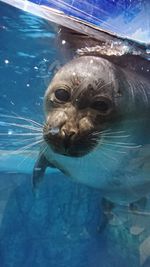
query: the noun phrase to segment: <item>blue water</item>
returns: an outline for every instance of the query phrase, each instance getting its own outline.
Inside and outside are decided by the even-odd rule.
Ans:
[[[24,157],[24,154],[11,155],[8,150],[17,149],[20,147],[17,142],[20,138],[14,137],[12,133],[18,128],[10,125],[4,126],[5,123],[13,120],[1,116],[0,123],[0,132],[9,133],[7,137],[1,137],[1,146],[0,150],[5,150],[5,154],[1,152],[0,169],[0,267],[113,267],[139,267],[139,254],[137,238],[135,235],[128,238],[127,229],[121,226],[115,228],[111,226],[101,229],[103,218],[101,203],[101,196],[99,191],[80,185],[74,183],[68,179],[58,171],[50,170],[41,186],[39,198],[35,198],[31,189],[31,179],[34,162],[36,158],[36,148],[34,153]],[[34,120],[42,123],[43,119],[43,95],[50,79],[55,71],[63,62],[56,47],[55,41],[56,29],[46,21],[15,9],[0,2],[0,108],[0,114],[5,114],[11,116],[20,116]],[[144,266],[150,266],[147,261]]]

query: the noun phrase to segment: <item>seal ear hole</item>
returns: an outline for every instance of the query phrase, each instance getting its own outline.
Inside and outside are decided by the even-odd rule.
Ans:
[[[100,99],[95,101],[91,104],[91,108],[96,110],[104,114],[106,114],[111,110],[112,106],[112,104],[110,100],[106,98],[106,99],[104,98],[102,99]]]
[[[70,99],[70,94],[67,90],[63,89],[59,88],[61,89],[56,89],[55,94],[54,92],[56,100],[59,100],[61,102],[68,102]]]

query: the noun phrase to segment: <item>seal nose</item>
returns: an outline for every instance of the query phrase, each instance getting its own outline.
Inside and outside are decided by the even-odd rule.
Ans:
[[[69,140],[69,139],[73,139],[77,133],[78,132],[74,129],[72,129],[62,128],[61,130],[61,134],[64,139]]]
[[[66,125],[62,126],[62,127],[60,132],[62,137],[66,143],[69,143],[69,141],[74,139],[77,134],[78,130],[77,127],[75,127],[71,125]]]
[[[71,141],[73,140],[76,135],[76,131],[73,129],[68,129],[63,127],[63,129],[61,129],[61,135],[63,139],[63,145],[66,151],[67,149],[68,151],[68,149],[71,145]]]

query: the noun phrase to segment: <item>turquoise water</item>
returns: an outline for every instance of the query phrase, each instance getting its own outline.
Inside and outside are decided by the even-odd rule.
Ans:
[[[31,189],[31,179],[33,166],[36,156],[30,154],[25,158],[22,152],[16,155],[11,155],[8,150],[17,150],[23,146],[31,143],[31,141],[21,143],[27,136],[15,136],[14,132],[21,133],[19,128],[6,123],[17,122],[16,119],[1,117],[0,130],[4,134],[1,138],[2,149],[7,151],[1,155],[0,174],[0,219],[1,224],[0,229],[0,266],[5,267],[9,266],[20,267],[26,266],[30,267],[39,266],[43,267],[54,266],[93,266],[89,253],[94,245],[94,254],[98,254],[98,248],[102,245],[97,245],[100,236],[97,232],[101,217],[100,212],[100,204],[99,193],[88,189],[84,187],[73,184],[61,174],[57,172],[47,176],[38,201],[34,199]],[[55,61],[61,62],[55,47],[55,33],[52,27],[46,21],[17,10],[1,3],[0,8],[1,17],[0,22],[1,29],[0,34],[1,43],[0,48],[1,58],[0,73],[1,77],[0,82],[1,93],[0,100],[0,107],[1,115],[20,116],[42,122],[43,118],[43,95],[53,70],[48,70],[49,65]],[[97,262],[96,255],[92,259]]]
[[[39,198],[35,199],[32,190],[31,183],[32,171],[37,154],[38,146],[26,147],[33,142],[26,134],[30,131],[17,126],[16,124],[25,124],[26,121],[22,120],[22,117],[34,120],[42,124],[43,121],[43,95],[53,74],[63,62],[56,47],[56,33],[57,29],[46,21],[28,14],[6,5],[0,3],[0,78],[0,130],[1,136],[0,185],[0,267],[113,267],[140,266],[139,237],[128,234],[128,225],[124,226],[124,223],[118,223],[116,228],[113,224],[102,228],[104,218],[101,206],[101,196],[99,191],[74,183],[68,179],[57,170],[49,170],[41,187]],[[150,266],[149,258],[147,257],[142,266],[146,267]],[[12,151],[17,151],[13,154],[12,155]]]

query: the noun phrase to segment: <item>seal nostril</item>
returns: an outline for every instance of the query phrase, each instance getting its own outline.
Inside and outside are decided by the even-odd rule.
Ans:
[[[70,133],[70,137],[72,137],[76,135],[76,133],[77,132],[73,131],[71,132]]]
[[[77,133],[74,129],[68,129],[64,127],[61,129],[61,134],[63,141],[63,145],[65,149],[65,150],[69,149],[70,146],[71,148],[72,142],[74,139]]]
[[[69,130],[65,129],[62,129],[61,132],[62,137],[66,140],[70,140],[71,139],[76,135],[76,131],[73,129]]]

